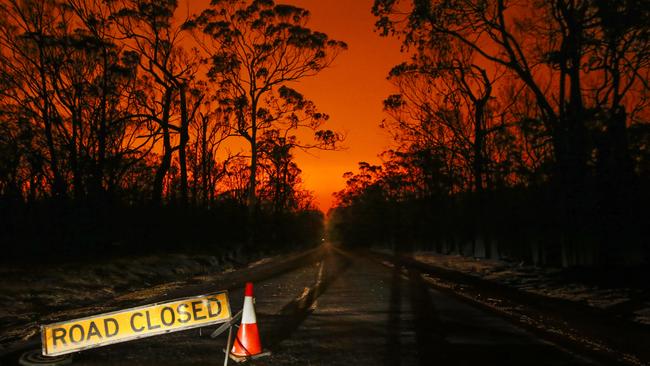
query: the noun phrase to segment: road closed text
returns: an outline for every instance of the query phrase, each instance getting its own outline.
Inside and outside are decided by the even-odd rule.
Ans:
[[[120,342],[171,332],[230,321],[231,314],[228,298],[226,291],[209,295],[205,295],[149,305],[44,326],[42,330],[43,355],[58,355]]]

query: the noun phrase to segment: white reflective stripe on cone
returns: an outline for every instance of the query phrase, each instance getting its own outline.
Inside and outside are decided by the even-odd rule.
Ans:
[[[256,318],[254,306],[253,302],[253,298],[249,296],[246,296],[244,300],[244,304],[243,308],[242,319],[241,324],[255,324],[256,322]]]

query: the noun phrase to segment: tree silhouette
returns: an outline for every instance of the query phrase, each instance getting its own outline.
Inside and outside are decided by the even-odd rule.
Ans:
[[[71,194],[77,200],[90,199],[99,202],[106,199],[105,194],[113,192],[129,160],[142,158],[138,152],[139,144],[133,141],[138,132],[131,119],[129,111],[122,108],[122,104],[132,96],[135,77],[136,61],[112,40],[111,26],[101,13],[107,10],[99,5],[73,2],[64,8],[50,2],[43,1],[34,3],[12,2],[4,5],[7,17],[3,20],[2,41],[7,51],[3,56],[7,79],[12,81],[4,93],[4,105],[20,123],[20,127],[34,137],[32,151],[45,147],[41,155],[46,168],[43,172],[55,196],[65,197]]]
[[[599,230],[611,241],[627,219],[621,208],[631,203],[623,191],[636,190],[631,177],[632,166],[627,131],[637,124],[647,121],[648,68],[647,59],[648,6],[638,1],[588,1],[512,2],[503,0],[451,1],[412,1],[376,0],[372,11],[378,18],[376,25],[381,34],[402,36],[404,48],[414,55],[411,64],[396,69],[400,89],[411,81],[407,92],[387,100],[388,111],[399,112],[414,108],[420,112],[411,122],[426,118],[448,128],[448,132],[436,135],[436,129],[415,124],[416,130],[438,138],[441,146],[466,158],[476,188],[484,184],[487,172],[495,184],[492,189],[534,184],[547,188],[550,177],[554,208],[548,207],[547,220],[560,229],[559,246],[552,250],[566,264],[574,263],[578,257],[603,255],[608,249],[581,244],[595,239],[586,239],[594,221],[602,221]],[[452,95],[450,89],[464,95],[470,103],[428,116],[426,111],[439,95]],[[491,127],[475,123],[472,134],[458,133],[458,115],[469,116],[476,122],[481,120],[481,109],[485,118],[499,118]],[[453,71],[454,63],[465,66],[456,70],[473,70],[459,78],[450,73],[455,89],[440,76],[441,66]],[[426,79],[426,74],[437,76],[430,82],[413,83],[414,78]],[[478,81],[482,88],[464,84],[462,79]],[[482,106],[480,97],[489,95],[495,100]],[[629,23],[619,21],[626,15],[631,17]],[[467,63],[462,55],[473,54]],[[467,155],[466,141],[473,147]],[[595,219],[593,212],[600,212],[600,219]],[[452,139],[454,135],[472,138]]]
[[[270,239],[267,244],[301,244],[320,239],[323,216],[314,214],[311,193],[300,187],[300,171],[290,150],[315,148],[332,149],[341,138],[337,133],[320,128],[329,116],[317,111],[313,103],[285,84],[314,74],[326,67],[345,46],[305,27],[307,10],[261,2],[249,6],[243,3],[216,4],[214,8],[249,9],[251,14],[231,13],[237,20],[230,25],[249,29],[240,38],[256,49],[254,86],[255,110],[245,106],[235,89],[226,87],[236,69],[224,67],[210,54],[193,46],[177,1],[10,0],[0,3],[0,209],[2,220],[0,239],[8,256],[38,252],[59,244],[61,254],[80,255],[94,250],[161,249],[173,242],[215,243],[235,249],[244,242],[246,231],[233,229],[246,226],[251,179],[255,190],[264,193],[258,206],[259,232]],[[256,150],[252,161],[230,151],[225,140],[246,133]],[[215,37],[210,44],[217,55],[238,50],[237,43]],[[313,130],[315,138],[298,141],[295,132],[301,129]],[[256,178],[257,165],[265,165],[264,178]],[[263,36],[268,32],[269,39],[249,38],[253,33]],[[212,230],[195,230],[194,224],[208,226]],[[304,230],[289,231],[294,225],[305,225]],[[214,230],[221,234],[207,237]]]
[[[188,204],[187,146],[189,139],[190,120],[194,116],[203,96],[198,94],[198,89],[194,89],[195,102],[190,106],[187,94],[192,94],[191,85],[197,71],[198,56],[194,52],[185,50],[180,46],[182,29],[172,22],[178,6],[177,0],[155,1],[139,0],[121,2],[118,8],[114,10],[114,16],[121,32],[131,41],[133,50],[140,57],[140,67],[152,77],[153,83],[161,90],[157,92],[154,86],[149,92],[160,94],[161,111],[151,107],[147,101],[143,107],[149,110],[150,118],[158,123],[159,127],[153,134],[162,134],[163,144],[163,157],[156,174],[153,197],[154,203],[160,204],[163,191],[163,182],[171,165],[173,152],[178,150],[180,170],[180,199],[183,206]],[[171,121],[173,104],[178,105],[179,123],[174,125]],[[178,146],[172,146],[172,131],[179,135]],[[178,99],[173,98],[178,94]]]
[[[229,154],[220,161],[218,155],[223,143],[232,136],[230,127],[227,123],[227,118],[221,108],[214,108],[212,102],[206,101],[199,107],[196,118],[192,119],[189,135],[193,138],[193,144],[190,149],[189,155],[192,177],[191,186],[192,198],[195,206],[200,202],[204,207],[210,207],[215,201],[218,183],[223,179],[228,172],[228,168],[231,161],[237,158],[237,155]]]
[[[256,191],[260,140],[263,136],[263,131],[279,123],[289,123],[295,128],[305,126],[296,114],[307,106],[301,106],[302,98],[285,84],[314,75],[330,65],[335,58],[347,46],[342,42],[329,39],[325,34],[306,28],[309,11],[298,7],[276,4],[272,1],[213,1],[212,6],[188,23],[187,27],[200,29],[205,37],[198,39],[208,54],[211,62],[209,76],[216,85],[223,104],[227,105],[232,114],[233,124],[238,134],[246,140],[250,147],[250,165],[247,203],[250,217],[254,215],[257,202]],[[324,145],[331,145],[338,139],[334,133],[317,130],[324,116],[313,113],[309,117],[316,122],[306,125],[316,131],[316,137]],[[275,105],[268,105],[279,98],[285,103],[296,105],[297,110],[285,109],[274,109]]]

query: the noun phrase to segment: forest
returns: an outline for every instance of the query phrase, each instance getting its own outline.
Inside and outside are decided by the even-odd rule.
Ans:
[[[1,0],[0,5],[0,237],[4,258],[53,258],[194,248],[267,250],[320,243],[323,233],[324,215],[314,207],[312,194],[304,188],[294,156],[297,149],[338,150],[342,134],[327,128],[328,115],[318,110],[315,104],[293,88],[291,83],[320,73],[346,48],[346,44],[307,27],[308,10],[267,0],[243,1],[213,1],[195,14],[176,0]]]
[[[328,69],[348,45],[308,26],[309,10],[268,0],[213,0],[195,11],[177,0],[1,0],[0,7],[0,238],[6,258],[76,256],[156,250],[222,248],[264,251],[319,243],[325,234],[325,215],[316,208],[313,194],[305,188],[295,154],[299,151],[342,149],[345,133],[328,128],[329,115],[293,86]],[[400,40],[404,61],[391,69],[386,77],[394,90],[383,102],[384,119],[377,122],[393,142],[376,163],[359,162],[357,171],[345,173],[346,187],[335,194],[337,204],[327,215],[330,240],[354,247],[385,247],[402,251],[431,250],[441,253],[514,260],[543,266],[583,266],[634,265],[650,263],[650,109],[650,3],[638,0],[476,0],[466,1],[374,0],[371,10],[377,35]]]
[[[346,173],[346,187],[336,194],[337,206],[330,214],[332,239],[361,247],[384,247],[402,251],[424,250],[486,258],[505,259],[542,266],[596,266],[647,265],[650,261],[650,150],[649,82],[650,60],[650,2],[627,0],[593,0],[513,1],[503,0],[439,1],[375,0],[372,11],[376,18],[376,31],[386,37],[397,37],[401,42],[406,61],[392,68],[388,76],[396,92],[386,97],[383,107],[387,117],[380,124],[393,138],[393,146],[381,155],[381,164],[359,163],[358,171]]]

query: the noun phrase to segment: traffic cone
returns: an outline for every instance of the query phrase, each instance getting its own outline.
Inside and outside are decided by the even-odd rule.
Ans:
[[[250,357],[258,355],[262,353],[262,349],[256,319],[253,297],[253,283],[247,282],[245,289],[245,294],[241,325],[235,338],[231,354],[238,357]]]

